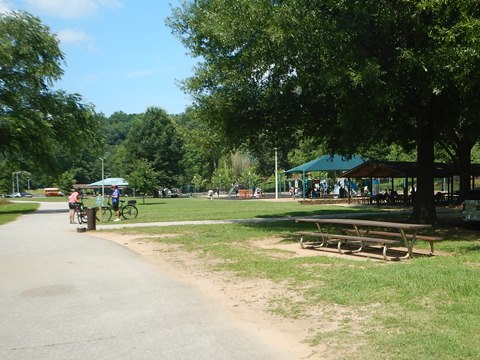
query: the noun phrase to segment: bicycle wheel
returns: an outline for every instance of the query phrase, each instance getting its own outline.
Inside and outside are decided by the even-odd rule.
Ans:
[[[77,213],[77,219],[79,224],[82,224],[87,223],[87,217],[86,212],[82,210],[78,210]]]
[[[112,211],[110,208],[106,207],[102,207],[102,209],[100,209],[97,211],[96,212],[96,217],[97,221],[104,223],[110,221],[112,216]]]
[[[121,214],[124,219],[134,219],[136,218],[138,214],[138,210],[135,206],[131,205],[126,205],[126,206],[122,208]]]

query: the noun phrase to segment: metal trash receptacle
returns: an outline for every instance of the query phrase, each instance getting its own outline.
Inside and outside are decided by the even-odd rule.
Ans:
[[[96,212],[97,208],[95,207],[90,207],[86,209],[87,219],[87,229],[90,230],[96,230]]]

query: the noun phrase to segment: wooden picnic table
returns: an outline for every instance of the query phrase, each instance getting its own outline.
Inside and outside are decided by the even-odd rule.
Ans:
[[[298,223],[311,223],[315,224],[317,228],[317,232],[305,231],[300,231],[295,233],[301,236],[300,243],[301,247],[318,248],[325,247],[332,242],[337,243],[337,248],[340,253],[344,253],[347,251],[342,250],[342,245],[349,244],[357,244],[358,248],[347,252],[353,253],[360,252],[371,244],[383,246],[383,256],[385,260],[391,260],[387,255],[387,249],[392,246],[403,245],[407,248],[406,256],[401,257],[406,259],[413,256],[413,246],[416,240],[424,240],[430,243],[431,250],[430,255],[433,255],[433,242],[442,239],[437,237],[417,235],[418,230],[431,228],[431,225],[425,224],[417,224],[355,219],[338,218],[298,218],[294,220]],[[342,234],[327,232],[325,226],[332,226],[336,227],[343,226],[340,230]],[[311,236],[316,237],[316,241],[304,242],[304,236]]]

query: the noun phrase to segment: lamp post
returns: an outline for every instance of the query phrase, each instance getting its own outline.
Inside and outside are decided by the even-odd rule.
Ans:
[[[277,149],[276,147],[274,148],[275,152],[275,199],[278,199],[278,160],[277,153]]]
[[[23,171],[15,171],[17,172],[12,172],[12,195],[15,194],[15,180],[16,182],[16,193],[19,193],[19,174],[26,174],[30,175],[30,173]]]
[[[194,187],[193,190],[193,195],[195,198],[196,194],[196,190],[197,184],[196,175],[194,175],[193,180]]]
[[[104,195],[104,159],[102,158],[98,158],[100,159],[102,164],[101,168],[102,176],[102,205],[103,207]]]
[[[30,189],[30,178],[31,174],[27,171],[23,171],[20,173],[26,176],[27,176],[27,185],[29,191]]]

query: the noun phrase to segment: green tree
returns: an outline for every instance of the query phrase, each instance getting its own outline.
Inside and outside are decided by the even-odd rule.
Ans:
[[[139,159],[147,161],[159,175],[162,186],[170,187],[177,185],[180,177],[183,173],[182,163],[184,150],[182,139],[178,132],[176,124],[174,122],[163,109],[157,108],[148,108],[146,113],[136,119],[129,132],[127,138],[123,144],[124,148],[123,152],[124,156],[125,172],[128,173],[133,171],[132,165],[134,161]]]
[[[225,144],[224,136],[213,128],[209,127],[206,121],[202,121],[199,117],[199,114],[192,109],[188,109],[185,113],[174,117],[176,122],[179,135],[181,135],[184,146],[184,156],[182,161],[186,182],[190,182],[194,175],[200,175],[204,178],[210,178],[218,166],[220,159],[228,150]]]
[[[118,111],[113,113],[110,117],[106,118],[103,114],[95,114],[100,118],[102,123],[102,127],[107,144],[111,146],[119,144],[125,140],[132,125],[135,120],[138,116],[138,114],[127,114],[121,111]]]
[[[133,167],[134,170],[125,177],[129,184],[129,187],[134,189],[138,193],[142,193],[143,197],[143,202],[145,205],[145,197],[148,192],[153,193],[156,198],[158,194],[158,187],[159,175],[153,168],[149,162],[145,160],[138,160],[134,162]]]
[[[470,124],[472,111],[464,111],[472,101],[470,94],[477,88],[479,60],[478,38],[479,8],[476,0],[463,0],[454,2],[401,0],[393,2],[373,0],[350,1],[322,0],[251,1],[245,0],[206,0],[185,3],[174,12],[168,23],[193,55],[202,58],[195,74],[185,82],[185,87],[194,97],[198,111],[204,112],[203,118],[230,136],[232,142],[245,144],[251,149],[258,149],[265,145],[287,147],[297,140],[294,135],[317,139],[330,153],[339,152],[347,155],[376,145],[396,143],[408,151],[416,149],[419,173],[417,200],[414,205],[414,220],[433,223],[436,219],[433,195],[434,144],[446,133],[457,131],[465,137],[468,127],[458,127],[459,120],[465,118]]]
[[[66,171],[58,177],[58,178],[54,184],[57,187],[64,193],[69,195],[72,191],[76,182],[74,175],[70,171]]]
[[[63,74],[62,65],[64,57],[58,46],[58,39],[51,33],[49,28],[41,24],[39,19],[25,12],[14,12],[0,15],[0,153],[12,159],[30,160],[42,165],[46,171],[48,165],[54,164],[51,154],[55,148],[60,148],[65,152],[74,153],[77,146],[85,143],[96,144],[103,140],[95,131],[98,127],[98,122],[94,119],[92,106],[84,103],[80,95],[67,93],[61,90],[57,91],[52,90],[53,83],[60,79]]]

